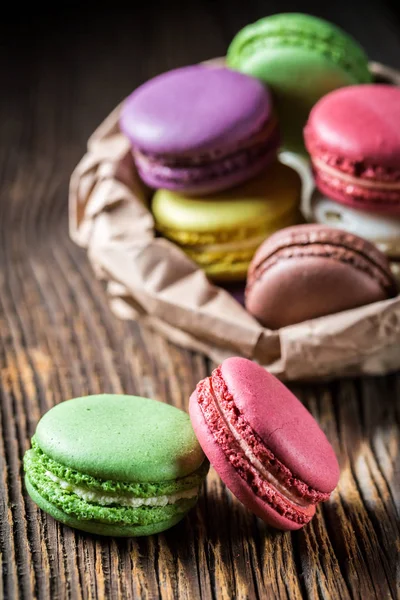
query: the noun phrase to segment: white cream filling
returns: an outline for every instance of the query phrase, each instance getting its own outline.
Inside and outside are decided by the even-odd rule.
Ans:
[[[340,228],[360,236],[376,244],[378,248],[390,255],[395,256],[400,254],[400,218],[392,215],[388,216],[375,214],[352,208],[346,205],[340,204],[332,200],[317,190],[313,193],[312,204],[312,208],[314,220],[320,223]]]
[[[228,242],[222,243],[197,245],[192,247],[191,250],[195,251],[224,253],[231,252],[240,252],[241,250],[256,249],[260,246],[263,241],[276,230],[274,226],[275,222],[271,222],[271,227],[269,233],[267,230],[261,235],[249,238],[245,240]],[[298,213],[294,210],[288,214],[286,219],[282,219],[280,223],[281,227],[289,226],[297,220]]]
[[[309,507],[311,503],[306,501],[295,495],[278,480],[273,474],[268,471],[265,467],[253,453],[250,447],[235,429],[230,422],[225,411],[219,402],[210,384],[210,391],[213,397],[215,405],[223,420],[249,461],[268,483],[275,487],[279,493],[292,503],[303,508]]]
[[[358,187],[362,187],[366,189],[375,189],[382,190],[380,189],[391,191],[400,190],[400,181],[390,182],[381,182],[365,179],[357,178],[341,171],[327,164],[318,158],[313,158],[312,162],[315,167],[322,172],[337,178],[345,182]]]
[[[181,499],[189,499],[195,497],[198,493],[199,489],[198,487],[168,495],[163,495],[155,497],[142,498],[126,495],[108,494],[90,490],[86,488],[74,485],[66,481],[59,478],[49,471],[46,471],[46,476],[59,485],[63,489],[72,492],[82,499],[89,502],[105,506],[116,504],[123,506],[136,508],[142,506],[164,507],[169,504],[173,504]]]

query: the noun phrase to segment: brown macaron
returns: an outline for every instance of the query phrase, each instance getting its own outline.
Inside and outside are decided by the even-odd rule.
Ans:
[[[354,308],[393,297],[397,294],[396,284],[385,256],[371,243],[351,233],[317,224],[306,224],[286,228],[271,236],[260,246],[249,267],[245,296],[246,309],[262,324],[271,329],[276,329],[300,322]]]

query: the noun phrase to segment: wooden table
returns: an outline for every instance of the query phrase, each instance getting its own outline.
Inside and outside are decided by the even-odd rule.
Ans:
[[[126,14],[112,3],[97,16],[88,9],[68,8],[53,18],[31,13],[29,26],[21,24],[15,11],[13,24],[2,22],[1,161],[1,272],[0,319],[1,419],[0,423],[1,489],[0,549],[3,567],[0,595],[6,598],[73,598],[300,599],[395,598],[399,592],[399,465],[400,377],[395,374],[385,377],[351,379],[324,384],[291,386],[319,420],[339,455],[342,471],[341,484],[308,527],[293,534],[270,531],[231,497],[212,470],[197,508],[181,524],[162,535],[141,539],[101,539],[61,526],[35,508],[24,490],[21,459],[42,413],[58,402],[76,396],[101,392],[124,392],[153,397],[186,408],[191,389],[211,368],[203,356],[179,349],[137,323],[120,322],[110,314],[102,285],[96,281],[84,253],[69,240],[67,230],[67,192],[69,175],[84,151],[87,137],[112,108],[138,84],[161,71],[223,54],[234,33],[246,23],[271,12],[293,8],[293,3],[229,0],[216,2],[146,3]],[[360,20],[358,4],[344,1],[333,3],[301,2],[302,9],[332,19],[357,37],[374,59],[400,68],[400,24],[384,4],[363,2],[364,17]]]

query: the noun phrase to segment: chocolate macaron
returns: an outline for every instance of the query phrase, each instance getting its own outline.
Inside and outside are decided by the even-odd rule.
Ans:
[[[390,298],[396,294],[396,286],[387,259],[372,243],[348,232],[316,224],[309,224],[285,228],[267,239],[255,254],[248,272],[245,301],[247,310],[267,328],[276,329],[300,322]]]

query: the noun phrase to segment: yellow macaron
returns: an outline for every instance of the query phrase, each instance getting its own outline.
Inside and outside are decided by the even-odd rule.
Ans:
[[[301,180],[297,172],[282,163],[276,162],[261,174],[241,185],[206,197],[187,197],[165,189],[158,190],[153,196],[152,207],[156,230],[165,237],[175,243],[213,279],[219,281],[239,281],[245,279],[248,266],[258,246],[270,235],[281,228],[297,223],[301,220],[300,211]]]

